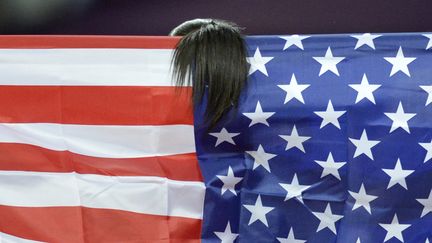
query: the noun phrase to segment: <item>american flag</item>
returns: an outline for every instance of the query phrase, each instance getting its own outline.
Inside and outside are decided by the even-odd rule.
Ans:
[[[250,71],[247,90],[243,94],[238,109],[231,111],[219,126],[209,132],[202,120],[205,103],[195,111],[195,122],[197,153],[206,187],[202,237],[205,242],[318,242],[359,243],[398,242],[423,243],[432,240],[432,35],[419,33],[401,34],[368,34],[264,36],[248,37]]]
[[[248,37],[250,76],[238,110],[232,110],[216,129],[208,131],[201,119],[205,102],[192,113],[187,86],[181,93],[174,91],[169,73],[171,51],[178,39],[156,37],[0,37],[0,239],[6,242],[344,242],[428,242],[432,234],[432,129],[432,74],[431,35],[414,33],[381,35],[367,34],[350,35],[278,36]]]

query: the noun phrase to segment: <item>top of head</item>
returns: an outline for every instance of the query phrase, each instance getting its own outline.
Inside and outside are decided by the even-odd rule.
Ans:
[[[210,25],[214,26],[215,27],[222,27],[226,29],[231,29],[231,30],[236,32],[240,32],[240,28],[235,24],[224,20],[212,19],[204,19],[199,18],[187,21],[186,21],[173,29],[169,34],[169,36],[184,36],[188,34],[196,31],[206,27],[210,27]]]

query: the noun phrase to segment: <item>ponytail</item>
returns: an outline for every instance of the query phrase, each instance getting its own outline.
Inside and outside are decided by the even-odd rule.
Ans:
[[[173,68],[173,76],[177,86],[192,85],[192,99],[194,106],[201,102],[208,86],[208,96],[207,105],[205,111],[205,120],[209,125],[210,128],[214,127],[226,112],[232,107],[237,107],[241,91],[245,85],[248,72],[248,65],[246,59],[246,49],[243,37],[240,33],[240,29],[235,24],[220,20],[202,19],[195,19],[184,23],[174,29],[170,34],[173,36],[183,36],[176,46],[172,62]]]

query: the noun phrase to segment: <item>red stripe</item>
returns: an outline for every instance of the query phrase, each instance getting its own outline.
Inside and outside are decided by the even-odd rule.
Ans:
[[[35,122],[44,123],[88,124],[101,125],[144,125],[193,124],[192,106],[190,100],[190,88],[161,87],[154,87],[142,86],[134,87],[128,86],[124,87],[100,86],[0,86],[0,122],[15,123],[31,123]]]
[[[120,159],[114,158],[100,158],[81,155],[65,151],[54,151],[31,145],[4,143],[0,143],[0,170],[27,171],[50,172],[77,172],[83,174],[95,174],[115,176],[153,176],[164,177],[175,180],[194,181],[203,181],[200,171],[196,155],[195,153],[153,157]]]
[[[157,36],[66,36],[43,36],[33,35],[29,36],[12,35],[8,36],[0,36],[0,48],[21,48],[32,49],[55,48],[137,48],[160,49],[174,49],[180,38],[179,37]]]
[[[19,237],[29,239],[53,243],[105,242],[140,243],[146,242],[165,243],[171,242],[184,243],[196,243],[200,241],[201,220],[175,217],[160,216],[141,214],[117,210],[85,208],[86,207],[22,207],[0,206],[0,231],[9,234]]]

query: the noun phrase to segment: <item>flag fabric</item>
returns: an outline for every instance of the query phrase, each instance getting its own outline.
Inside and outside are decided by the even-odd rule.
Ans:
[[[32,36],[22,37],[0,37],[0,238],[1,242],[199,242],[205,189],[195,153],[192,111],[186,86],[184,92],[175,91],[170,79],[169,68],[172,49],[178,39],[164,37],[54,37]]]
[[[401,242],[419,243],[430,242],[432,235],[432,34],[410,33],[406,34],[369,34],[265,36],[247,37],[250,67],[248,83],[237,109],[233,109],[218,127],[209,131],[202,120],[205,104],[195,110],[195,122],[197,154],[206,186],[202,239],[207,242],[321,242],[354,243]]]
[[[76,37],[12,36],[0,38],[0,239],[4,242],[341,242],[428,242],[432,235],[432,54],[432,35],[411,33],[407,34],[381,34],[247,37],[250,67],[248,84],[238,108],[232,110],[216,128],[209,130],[202,119],[204,103],[192,113],[188,86],[178,93],[172,84],[169,67],[172,50],[179,39],[164,37]]]

